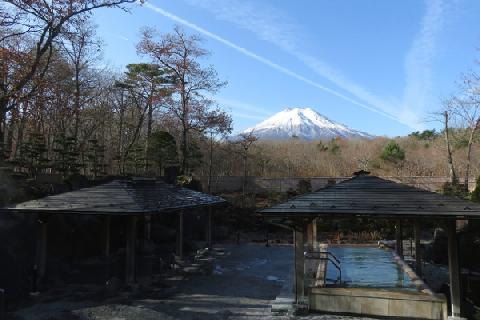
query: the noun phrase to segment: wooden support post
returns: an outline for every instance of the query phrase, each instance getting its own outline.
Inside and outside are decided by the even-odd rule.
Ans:
[[[307,244],[308,248],[310,251],[314,251],[317,250],[317,232],[316,219],[313,219],[307,226]]]
[[[456,230],[456,221],[452,220],[447,222],[448,236],[448,254],[449,270],[450,284],[451,306],[451,317],[461,317],[461,307],[460,274],[458,254],[458,246]]]
[[[307,237],[306,242],[308,252],[313,250],[313,223],[311,222],[307,225],[306,230],[306,235]]]
[[[304,230],[303,226],[301,227],[297,226],[298,229],[294,230],[294,255],[295,259],[294,268],[295,276],[294,274],[295,292],[295,300],[297,304],[304,302],[304,293],[305,289],[304,282],[305,275],[304,274]]]
[[[213,215],[213,211],[212,206],[209,206],[208,209],[207,217],[206,234],[207,247],[210,249],[212,248],[212,232],[213,227],[212,223]]]
[[[39,218],[37,224],[37,233],[36,256],[36,260],[37,280],[37,284],[41,282],[46,274],[47,254],[47,243],[48,239],[47,232],[47,222],[46,218]]]
[[[181,259],[183,258],[183,224],[184,216],[183,218],[184,213],[182,209],[178,214],[178,218],[177,237],[177,245],[176,252],[177,256]]]
[[[312,222],[312,242],[313,250],[316,251],[319,249],[318,241],[317,236],[317,219],[314,219]]]
[[[145,221],[144,240],[148,241],[151,240],[151,227],[152,221],[151,223],[152,217],[151,215],[145,215]]]
[[[421,254],[420,236],[421,232],[421,227],[420,222],[417,218],[414,222],[414,228],[415,248],[415,270],[418,276],[421,277],[422,275]]]
[[[403,259],[403,237],[402,222],[399,218],[396,223],[396,251],[399,256]]]
[[[136,271],[135,267],[136,253],[136,244],[137,222],[137,216],[127,216],[126,249],[126,269],[125,267],[126,283],[131,284],[135,283],[135,275]]]
[[[104,254],[107,259],[110,255],[110,237],[111,231],[110,233],[111,223],[111,216],[109,215],[108,214],[105,218],[105,243]]]
[[[5,299],[5,290],[1,288],[0,289],[0,320],[6,320]]]

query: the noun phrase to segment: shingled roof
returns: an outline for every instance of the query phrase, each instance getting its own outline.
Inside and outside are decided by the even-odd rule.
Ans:
[[[159,181],[129,181],[117,180],[103,185],[86,188],[29,201],[0,209],[0,212],[29,212],[75,214],[96,214],[119,215],[144,214],[154,214],[181,209],[220,204],[226,201],[222,198],[204,193],[178,187]]]
[[[480,218],[480,205],[472,202],[432,192],[373,176],[363,174],[318,191],[298,196],[286,202],[262,209],[257,212],[265,216],[291,217],[330,216],[340,217],[345,216],[382,216],[386,217],[399,216],[441,217],[462,218]]]

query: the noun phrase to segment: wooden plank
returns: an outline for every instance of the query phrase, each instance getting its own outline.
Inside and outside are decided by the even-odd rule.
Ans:
[[[298,227],[301,228],[294,231],[294,254],[295,260],[294,264],[295,276],[295,300],[297,304],[304,302],[305,288],[304,282],[305,278],[304,272],[305,274],[304,249],[304,239],[305,227]]]
[[[461,302],[460,279],[459,265],[458,250],[458,244],[456,230],[456,221],[450,221],[447,223],[448,243],[448,250],[449,272],[450,285],[451,305],[451,317],[461,317]]]

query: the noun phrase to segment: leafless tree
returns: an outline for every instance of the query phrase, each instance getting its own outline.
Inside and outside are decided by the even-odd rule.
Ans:
[[[82,20],[73,22],[71,28],[62,35],[60,43],[63,52],[73,70],[72,71],[75,89],[73,105],[73,119],[74,123],[72,136],[77,140],[80,123],[80,114],[84,105],[92,95],[82,91],[92,91],[95,86],[88,74],[95,65],[96,62],[100,60],[101,56],[101,51],[102,41],[97,38],[95,32],[95,28],[89,20]]]
[[[448,108],[450,113],[460,119],[461,125],[466,131],[467,137],[465,170],[464,175],[464,186],[468,190],[471,162],[472,148],[480,126],[480,76],[476,73],[472,71],[471,73],[463,75],[462,83],[460,87],[460,92],[449,100]]]
[[[213,159],[215,139],[222,139],[232,132],[232,120],[231,116],[221,109],[217,108],[218,109],[213,110],[206,116],[205,127],[205,133],[209,139],[209,158],[208,178],[207,189],[210,194],[211,189],[213,170]]]
[[[29,90],[25,91],[35,77],[43,78],[48,67],[52,55],[54,42],[64,32],[70,28],[73,21],[81,21],[88,18],[93,10],[104,7],[117,7],[124,8],[123,5],[135,2],[135,0],[76,0],[54,1],[5,0],[1,7],[0,22],[9,29],[3,27],[0,44],[1,54],[10,57],[14,56],[22,62],[22,67],[8,70],[4,65],[6,60],[0,59],[0,70],[2,74],[0,86],[0,147],[3,151],[4,131],[4,122],[9,111],[13,109],[15,101],[24,96],[30,94],[35,90],[37,86],[30,86]],[[25,51],[25,46],[13,47],[8,43],[12,38],[19,39],[25,35],[25,42],[31,45],[29,50]]]
[[[251,132],[243,133],[239,134],[239,138],[235,143],[240,146],[241,153],[243,160],[243,171],[242,192],[242,206],[245,207],[246,203],[247,187],[248,165],[249,150],[254,143],[259,139],[254,135],[254,131],[249,131]]]
[[[201,39],[196,35],[187,35],[182,28],[176,26],[173,32],[161,35],[159,39],[155,30],[149,29],[144,30],[142,39],[137,47],[139,53],[152,57],[153,62],[158,64],[170,71],[175,79],[177,97],[168,108],[171,113],[176,116],[182,129],[181,136],[181,149],[182,153],[181,170],[185,175],[188,170],[189,144],[188,139],[190,131],[203,127],[206,114],[212,102],[207,96],[215,93],[227,83],[218,79],[217,73],[212,66],[203,67],[198,60],[207,56],[208,52],[200,46]]]

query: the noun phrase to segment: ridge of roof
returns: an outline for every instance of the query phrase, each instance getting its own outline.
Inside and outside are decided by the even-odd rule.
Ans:
[[[86,214],[140,214],[155,213],[218,204],[225,202],[223,198],[181,187],[174,186],[161,181],[155,181],[151,183],[136,183],[135,181],[116,180],[100,185],[67,192],[0,208],[0,212],[48,212]]]
[[[258,213],[266,215],[299,216],[306,215],[378,215],[449,216],[466,216],[480,218],[480,205],[470,201],[433,192],[375,176],[361,174],[314,192],[303,194],[290,199],[288,201],[258,210]]]

